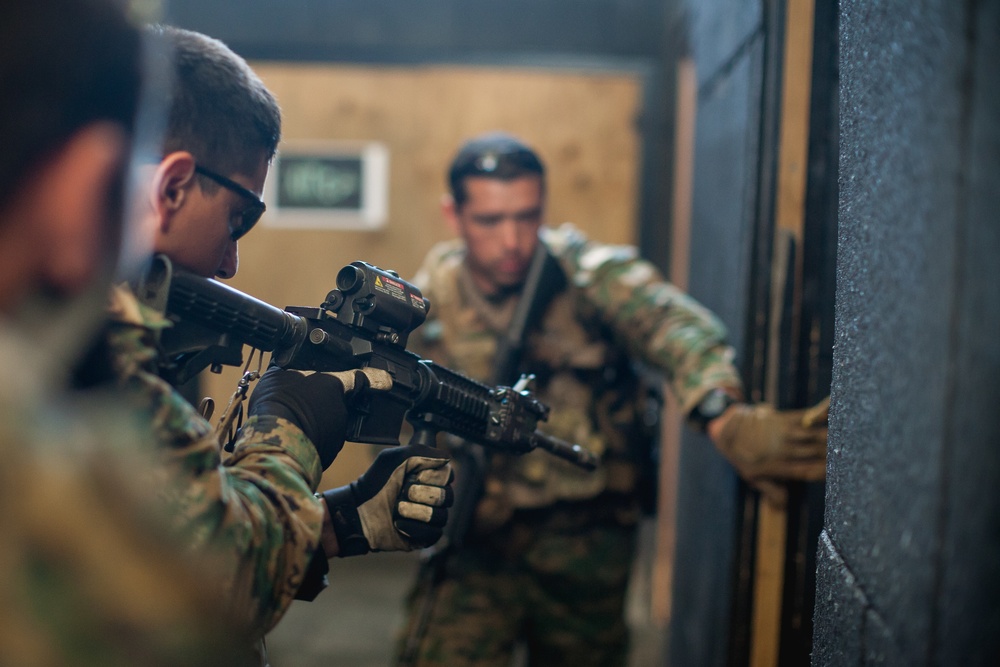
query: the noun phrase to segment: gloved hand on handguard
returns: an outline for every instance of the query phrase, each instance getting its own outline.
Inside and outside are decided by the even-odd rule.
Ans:
[[[389,390],[392,386],[391,376],[384,370],[368,368],[336,372],[324,372],[289,370],[273,366],[264,373],[250,397],[248,407],[248,416],[266,415],[284,418],[299,427],[317,450],[324,471],[332,462],[344,445],[348,413],[344,395],[369,390]]]

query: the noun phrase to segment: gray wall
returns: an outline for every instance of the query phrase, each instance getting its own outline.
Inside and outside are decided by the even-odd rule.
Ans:
[[[825,529],[820,542],[814,665],[995,665],[1000,654],[1000,333],[1000,69],[1000,1],[841,0],[841,96],[840,205],[836,336]]]
[[[641,57],[660,52],[664,23],[664,7],[674,3],[656,0],[462,0],[216,0],[168,0],[168,20],[225,40],[234,50],[249,58],[377,62],[423,62],[476,58],[518,58],[520,54],[578,55]]]
[[[746,323],[750,306],[753,237],[758,220],[760,189],[766,30],[763,2],[732,0],[703,0],[688,2],[692,53],[698,73],[698,107],[696,125],[689,292],[723,319],[730,332],[730,341],[745,361]],[[741,630],[733,625],[734,577],[742,509],[738,477],[706,437],[686,429],[682,443],[679,477],[676,558],[668,665],[726,665],[730,651],[729,633]]]

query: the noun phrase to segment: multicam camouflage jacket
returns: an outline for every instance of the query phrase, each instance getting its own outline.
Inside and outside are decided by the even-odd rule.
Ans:
[[[713,387],[741,391],[741,382],[732,362],[734,352],[725,342],[725,328],[715,316],[661,276],[651,264],[639,258],[634,247],[592,243],[570,224],[556,229],[543,228],[541,236],[566,275],[568,287],[552,299],[536,330],[528,334],[523,370],[537,375],[539,397],[553,409],[544,429],[551,434],[583,446],[601,456],[604,463],[595,473],[581,471],[540,451],[512,459],[495,459],[485,487],[489,502],[510,508],[543,507],[560,500],[582,500],[607,491],[633,493],[641,454],[635,451],[641,419],[636,394],[638,383],[631,361],[637,361],[663,373],[686,415]],[[459,240],[437,245],[429,254],[414,281],[431,303],[428,321],[410,338],[415,351],[484,381],[490,377],[499,335],[507,329],[517,298],[494,304],[476,290],[464,262],[465,248]]]
[[[167,383],[157,376],[152,367],[156,362],[155,331],[170,324],[159,314],[140,304],[126,287],[113,290],[109,339],[117,374],[122,384],[152,412],[156,448],[162,465],[162,494],[176,523],[194,551],[213,561],[216,569],[225,573],[226,585],[231,594],[232,612],[245,617],[262,634],[274,626],[293,600],[320,539],[323,514],[322,504],[314,495],[322,474],[318,453],[299,428],[280,418],[251,417],[242,427],[231,456],[223,460],[219,441],[209,423]]]
[[[33,667],[71,665],[99,667],[254,664],[247,633],[225,613],[212,577],[196,567],[167,527],[161,504],[148,490],[154,465],[142,444],[151,437],[145,415],[132,412],[119,394],[92,390],[70,393],[61,378],[43,378],[60,350],[49,349],[35,337],[19,334],[0,320],[0,368],[4,368],[4,381],[0,387],[0,550],[0,664]]]

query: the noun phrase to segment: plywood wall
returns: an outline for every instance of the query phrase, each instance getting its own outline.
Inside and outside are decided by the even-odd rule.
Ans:
[[[623,72],[585,72],[503,68],[442,67],[382,68],[300,64],[252,63],[283,108],[285,140],[382,141],[390,152],[389,221],[378,232],[270,229],[266,218],[240,245],[240,270],[232,285],[277,306],[318,304],[334,285],[335,274],[345,264],[358,259],[398,271],[405,278],[413,275],[431,244],[450,237],[439,214],[439,198],[445,191],[445,174],[450,158],[464,139],[480,132],[499,129],[513,132],[537,148],[548,167],[548,223],[572,221],[594,238],[613,243],[633,243],[636,239],[639,149],[636,126],[642,94],[638,77]],[[348,446],[328,475],[327,484],[355,477],[367,464],[367,448]],[[224,404],[239,376],[238,371],[229,368],[220,376],[206,376],[205,391]]]

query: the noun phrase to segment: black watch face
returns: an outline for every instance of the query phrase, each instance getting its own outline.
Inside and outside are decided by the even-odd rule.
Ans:
[[[706,396],[698,406],[698,410],[702,417],[708,420],[714,419],[719,416],[734,402],[732,398],[724,392],[718,390],[714,390]]]

